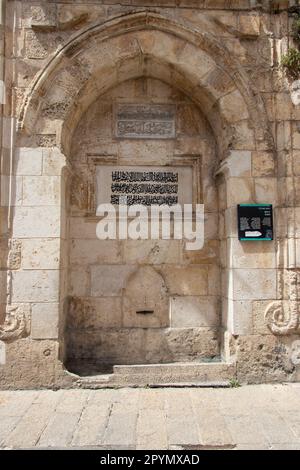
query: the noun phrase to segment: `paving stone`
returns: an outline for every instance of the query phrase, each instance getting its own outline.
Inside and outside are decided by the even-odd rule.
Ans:
[[[167,432],[169,445],[194,445],[199,443],[199,437],[197,423],[193,411],[190,396],[185,390],[180,390],[172,389],[174,390],[165,389],[165,405],[167,425]]]
[[[296,440],[294,435],[291,430],[286,424],[284,420],[276,411],[272,410],[260,410],[255,416],[260,422],[264,433],[269,443],[286,444],[292,442]]]
[[[137,424],[137,449],[150,449],[154,450],[167,449],[168,447],[168,443],[166,421],[166,416],[164,411],[159,409],[152,409],[148,410],[142,409],[139,414]]]
[[[35,391],[17,391],[13,392],[9,392],[4,395],[1,391],[0,400],[0,417],[7,416],[22,416],[32,404],[39,394],[39,392]]]
[[[20,419],[20,417],[8,416],[1,416],[0,425],[0,447],[5,447],[5,443],[4,442],[6,438],[16,426]]]
[[[103,440],[104,434],[107,424],[110,412],[111,412],[111,405],[106,403],[101,406],[97,405],[99,404],[88,405],[83,412],[77,425],[72,441],[72,446],[75,446],[100,445]]]
[[[72,449],[165,449],[178,450],[211,448],[218,449],[266,449],[277,450],[300,449],[300,407],[297,408],[299,387],[292,385],[262,385],[258,386],[247,386],[236,389],[171,388],[149,389],[136,389],[130,388],[94,390],[26,391],[0,392],[0,448],[51,448],[60,449],[72,447]]]
[[[137,410],[126,411],[123,406],[117,403],[112,406],[111,415],[108,422],[104,438],[104,445],[124,445],[126,446],[135,444],[136,438],[136,426],[138,413]]]
[[[53,414],[58,402],[61,398],[63,394],[63,390],[55,392],[53,391],[40,391],[34,401],[24,414],[21,419],[18,420],[17,424],[12,432],[8,434],[3,444],[8,447],[19,448],[28,448],[34,446],[38,441],[43,431],[50,420]]]
[[[39,447],[65,447],[70,445],[75,429],[80,418],[80,414],[64,413],[56,413],[49,422],[36,445]]]
[[[105,432],[103,443],[105,445],[118,445],[131,446],[136,444],[136,429],[138,414],[138,402],[139,390],[129,390],[124,389],[118,394],[117,401],[114,402],[111,408],[111,411]]]
[[[73,413],[71,414],[81,413],[83,408],[87,401],[90,394],[89,390],[66,390],[63,394],[61,399],[56,409],[56,413]]]
[[[243,414],[244,415],[227,415],[223,416],[227,427],[233,440],[238,446],[243,445],[250,445],[256,448],[257,445],[266,447],[268,446],[268,442],[263,432],[261,424],[258,421],[254,420],[252,416],[248,416]]]
[[[48,405],[41,405],[33,404],[30,408],[20,420],[15,428],[4,441],[5,446],[15,448],[27,448],[35,446],[48,423],[54,411],[52,407]]]

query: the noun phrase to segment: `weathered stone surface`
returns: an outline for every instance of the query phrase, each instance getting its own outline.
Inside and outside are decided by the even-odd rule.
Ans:
[[[229,266],[235,268],[258,268],[275,268],[276,263],[275,254],[275,242],[270,242],[258,241],[254,243],[250,241],[240,241],[236,238],[231,238],[228,244],[228,248],[230,251],[230,257]]]
[[[221,99],[221,106],[224,107],[224,112],[226,119],[230,122],[239,121],[243,119],[248,119],[248,112],[244,101],[241,94],[237,91],[234,91]],[[238,109],[238,114],[237,112]]]
[[[32,305],[31,330],[31,337],[34,339],[57,339],[58,337],[59,308],[59,304],[54,302],[55,303],[37,303]]]
[[[262,152],[253,152],[252,155],[252,173],[254,177],[256,177],[273,176],[274,174],[275,169],[274,156],[272,153]]]
[[[189,444],[198,448],[231,449],[292,449],[299,450],[299,384],[285,384],[283,385],[254,385],[250,387],[207,389],[202,388],[132,389],[82,391],[78,390],[54,391],[18,391],[12,392],[2,391],[0,395],[0,414],[1,418],[0,439],[1,449],[10,448],[19,449],[32,447],[36,449],[51,444],[59,448],[72,448],[139,449],[166,449],[177,452]],[[58,419],[64,419],[64,430],[59,426]],[[128,431],[124,422],[127,418],[129,425]],[[118,428],[118,419],[121,424]]]
[[[70,246],[70,263],[75,266],[79,266],[88,265],[112,263],[121,264],[121,251],[120,242],[113,240],[105,240],[105,241],[97,239],[93,240],[89,239],[72,239]]]
[[[61,223],[59,206],[38,206],[36,207],[32,206],[30,207],[17,207],[14,209],[13,220],[13,235],[15,238],[48,237],[60,237],[60,227]]]
[[[14,206],[18,206],[22,204],[22,178],[18,176],[16,177],[13,176],[11,177],[2,174],[1,179],[1,202],[2,206],[7,206],[11,205]]]
[[[57,205],[60,201],[60,178],[56,176],[24,176],[23,179],[23,198],[22,196],[24,206],[44,206]]]
[[[146,240],[142,242],[138,240],[126,240],[123,244],[123,259],[125,263],[132,264],[143,264],[147,263],[156,265],[157,264],[172,264],[180,262],[180,241],[174,240]]]
[[[50,149],[43,149],[43,164],[42,171],[43,175],[55,175],[59,176],[62,172],[62,168],[65,166],[66,162],[64,155],[56,148],[52,148]]]
[[[58,269],[62,265],[60,256],[61,242],[59,238],[35,238],[29,239],[23,239],[19,242],[21,246],[21,265],[22,269]]]
[[[6,363],[6,347],[4,342],[2,341],[0,341],[0,365],[5,365]]]
[[[31,27],[33,28],[45,30],[54,28],[56,24],[56,10],[55,5],[42,5],[40,6],[31,6],[30,10],[31,20]]]
[[[264,320],[265,308],[276,316],[278,301],[283,296],[286,308],[274,323],[284,323],[290,311],[298,326],[296,268],[299,264],[299,241],[300,169],[299,158],[300,140],[299,83],[290,81],[279,65],[290,44],[287,7],[277,4],[279,14],[271,14],[262,1],[188,1],[146,2],[136,0],[118,5],[112,0],[105,0],[99,5],[88,2],[8,2],[1,41],[5,44],[5,71],[6,89],[3,122],[1,196],[1,282],[0,331],[5,345],[6,365],[0,368],[0,386],[13,387],[71,385],[73,377],[66,374],[58,357],[58,347],[65,361],[92,361],[96,364],[190,362],[223,356],[237,362],[239,379],[253,381],[299,378],[297,341],[298,327],[279,327],[273,332],[282,336],[274,339]],[[184,200],[205,205],[205,241],[201,250],[186,251],[184,240],[98,240],[96,232],[98,196],[106,185],[111,191],[111,178],[96,178],[103,168],[178,170],[189,175],[180,190]],[[245,203],[273,203],[276,243],[240,243],[237,239],[236,204]],[[101,445],[119,445],[118,415],[124,428],[127,418],[132,430],[127,446],[148,444],[149,434],[134,442],[134,428],[149,418],[151,431],[156,425],[146,414],[138,420],[135,413],[125,417],[117,407],[115,422],[103,429],[107,409],[103,414],[99,434]],[[92,412],[82,421],[82,433],[73,439],[76,420],[63,408],[60,417],[68,422],[68,430],[62,429],[58,416],[47,427],[41,442],[57,445],[59,435],[65,444],[88,442],[87,422]],[[215,422],[225,431],[216,436],[215,445],[229,445],[231,441],[226,429],[227,421],[210,411],[199,414],[198,425]],[[188,433],[193,421],[188,418],[181,427],[186,439],[179,432],[172,437],[173,446],[199,442],[199,434]],[[12,445],[21,445],[21,434],[28,421],[27,417],[12,437]],[[264,429],[274,438],[270,415],[264,415]],[[26,308],[26,319],[14,319],[13,312],[19,312]],[[23,444],[34,445],[39,436],[33,433]],[[210,432],[203,432],[203,444],[211,442]],[[258,365],[258,356],[263,340],[267,340]],[[190,404],[183,404],[190,417]],[[48,418],[41,408],[42,421]],[[270,357],[272,367],[265,365]]]
[[[200,297],[186,296],[188,297],[172,297],[170,309],[171,327],[180,328],[207,326],[218,326],[220,321],[218,313],[218,305],[209,297],[208,300],[204,300]]]
[[[36,175],[41,175],[42,171],[42,164],[43,150],[39,148],[20,148],[15,151],[14,169],[14,173],[18,175],[27,175],[31,176]]]
[[[84,271],[80,268],[78,269],[73,269],[70,274],[70,282],[69,291],[70,295],[79,296],[85,296],[90,295],[90,276],[88,272]]]
[[[228,207],[232,206],[236,206],[236,204],[240,203],[244,203],[251,202],[252,197],[253,185],[253,181],[249,178],[241,178],[236,177],[230,178],[227,182],[227,203]]]
[[[131,274],[126,283],[124,290],[122,302],[123,316],[123,325],[126,327],[140,327],[144,328],[151,327],[164,327],[169,325],[169,298],[166,285],[161,275],[156,272],[153,268],[149,266],[139,268]]]
[[[227,318],[228,328],[233,335],[237,335],[252,334],[252,300],[229,300],[227,307]]]
[[[285,380],[291,376],[294,370],[293,366],[289,360],[288,353],[288,349],[286,345],[281,343],[280,340],[272,335],[266,335],[262,337],[258,335],[249,336],[245,335],[237,338],[237,375],[239,380],[250,383],[281,381]]]
[[[277,182],[275,178],[271,178],[270,177],[266,178],[256,178],[255,181],[255,194],[256,200],[260,203],[273,203],[275,207],[277,201],[277,196],[278,192],[277,187]]]
[[[206,295],[208,287],[207,284],[207,271],[205,267],[201,266],[192,265],[184,267],[176,266],[171,266],[173,267],[164,266],[160,269],[165,280],[168,289],[170,294],[181,295]]]
[[[242,35],[250,38],[259,36],[260,31],[260,17],[259,15],[251,14],[240,14],[239,17],[239,29]]]
[[[103,327],[118,327],[118,325],[122,324],[122,311],[121,298],[117,297],[102,297],[97,298],[89,297],[74,297],[70,299],[68,311],[68,324],[70,328],[84,328],[93,328],[97,329]]]
[[[101,266],[91,266],[91,296],[120,296],[130,274],[134,271],[133,267],[125,265],[113,266],[115,265],[105,265]]]
[[[22,249],[22,245],[20,240],[16,240],[12,239],[10,243],[9,247],[7,263],[8,267],[13,270],[19,269],[21,265]]]
[[[233,291],[233,295],[235,299],[239,300],[256,299],[254,300],[272,299],[276,298],[276,274],[275,270],[261,268],[263,269],[234,269],[232,273]]]
[[[59,270],[31,270],[29,271],[14,271],[12,277],[13,284],[12,293],[12,298],[13,302],[54,302],[58,300],[59,288]]]
[[[202,357],[207,358],[218,357],[219,345],[218,329],[214,328],[172,328],[168,329],[156,328],[118,328],[98,330],[72,330],[68,331],[69,353],[71,360],[88,358],[91,361],[101,361],[102,364],[118,364],[131,363],[135,364],[170,362],[174,362],[174,357],[180,362],[195,360]]]
[[[58,345],[56,341],[45,340],[41,341],[29,340],[25,338],[11,343],[6,344],[6,367],[0,369],[0,377],[2,390],[11,388],[13,383],[15,388],[33,389],[43,387],[50,388],[54,386],[56,379],[55,370],[57,365],[58,349]],[[15,357],[18,357],[18,362],[15,361]],[[13,410],[17,410],[15,405]],[[13,411],[17,414],[19,412]]]

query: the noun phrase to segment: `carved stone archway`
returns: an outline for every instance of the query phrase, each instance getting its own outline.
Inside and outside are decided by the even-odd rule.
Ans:
[[[273,151],[273,142],[262,98],[255,90],[239,62],[217,38],[207,32],[199,33],[158,14],[147,11],[125,15],[91,27],[72,38],[65,46],[56,53],[33,84],[20,112],[20,129],[28,135],[37,132],[35,124],[41,121],[37,131],[47,135],[47,125],[54,131],[51,122],[56,121],[55,132],[57,136],[57,145],[67,154],[72,133],[82,114],[97,97],[116,84],[131,78],[143,75],[148,75],[176,86],[187,94],[204,110],[207,117],[213,124],[220,151],[229,146],[234,149],[236,136],[243,132],[243,124],[248,121],[248,133],[244,136],[249,148]]]
[[[144,76],[158,79],[182,91],[203,111],[215,134],[220,165],[215,172],[224,180],[225,192],[238,176],[251,178],[251,152],[265,151],[275,160],[274,144],[262,98],[256,90],[238,59],[229,52],[219,39],[210,33],[193,30],[160,14],[145,11],[127,14],[100,24],[96,24],[73,36],[52,58],[36,79],[27,95],[19,116],[19,141],[22,148],[30,147],[39,152],[40,142],[49,140],[57,147],[55,155],[59,165],[59,175],[63,174],[62,168],[67,167],[71,158],[70,151],[73,134],[82,116],[94,101],[111,88],[127,80]],[[237,309],[232,285],[234,274],[230,264],[224,268],[227,276],[226,286],[224,327],[232,334],[243,334],[236,320]],[[232,214],[237,202],[226,197],[224,210],[232,209]],[[60,304],[59,315],[61,315],[64,298],[60,289],[56,301]],[[61,284],[62,274],[58,272],[57,284]],[[228,259],[232,258],[232,247],[228,251]]]

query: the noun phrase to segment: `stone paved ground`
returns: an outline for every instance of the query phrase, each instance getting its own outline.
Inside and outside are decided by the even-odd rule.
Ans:
[[[299,384],[250,386],[233,389],[166,388],[162,389],[77,390],[43,391],[0,391],[0,448],[6,448],[62,447],[113,449],[199,449],[203,448],[270,449],[300,449],[300,382]]]

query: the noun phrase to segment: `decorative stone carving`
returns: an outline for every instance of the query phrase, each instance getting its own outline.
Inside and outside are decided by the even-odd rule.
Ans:
[[[9,310],[6,315],[4,322],[0,327],[0,340],[5,342],[9,342],[14,341],[20,338],[28,336],[30,331],[29,316],[26,311],[26,307],[23,305],[15,307],[9,307]]]
[[[8,266],[10,270],[20,269],[21,261],[21,241],[19,240],[11,240],[9,244],[8,262]]]
[[[297,272],[294,270],[288,270],[289,292],[289,300],[286,304],[282,301],[273,301],[268,307],[265,313],[265,319],[268,327],[273,334],[278,335],[286,335],[297,332],[299,328],[299,321],[300,319],[297,295]]]
[[[120,138],[150,138],[155,139],[170,138],[174,138],[176,133],[175,126],[176,109],[174,105],[170,104],[118,104],[116,112],[116,136]]]
[[[71,184],[71,204],[81,211],[90,212],[93,205],[93,195],[94,191],[90,183],[82,178],[77,176],[73,176]]]

